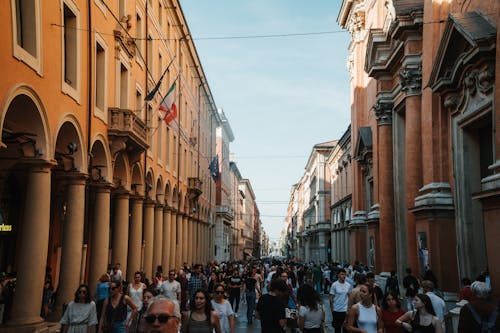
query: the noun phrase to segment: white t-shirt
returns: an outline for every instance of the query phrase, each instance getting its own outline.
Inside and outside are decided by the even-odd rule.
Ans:
[[[177,296],[177,293],[181,293],[181,286],[179,282],[175,280],[172,283],[168,280],[162,282],[159,288],[158,288],[161,294],[170,299],[173,300],[177,301],[178,300]]]
[[[338,280],[331,285],[330,294],[334,296],[333,311],[338,312],[347,312],[348,302],[348,296],[352,288],[352,286],[348,282],[340,283]]]
[[[299,317],[303,317],[304,319],[304,328],[318,328],[322,325],[321,324],[325,317],[325,314],[323,310],[322,305],[318,305],[318,309],[315,311],[311,310],[308,306],[301,306],[299,310]]]
[[[218,303],[214,300],[211,300],[211,303],[214,310],[218,315],[220,319],[221,329],[222,333],[230,333],[229,316],[230,316],[234,314],[233,310],[229,302],[225,299],[223,303]]]

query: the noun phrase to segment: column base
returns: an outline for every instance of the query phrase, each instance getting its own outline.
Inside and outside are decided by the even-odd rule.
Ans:
[[[61,327],[60,323],[56,322],[43,322],[39,323],[22,325],[24,324],[8,324],[4,326],[0,326],[0,333],[52,333],[59,332]]]

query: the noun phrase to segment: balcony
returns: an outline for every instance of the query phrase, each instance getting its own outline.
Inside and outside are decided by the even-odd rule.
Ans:
[[[108,135],[111,140],[118,140],[122,141],[126,144],[126,148],[129,150],[142,152],[148,148],[147,137],[147,129],[146,125],[132,110],[117,108],[108,108]]]
[[[234,211],[230,206],[226,205],[219,205],[217,206],[216,207],[216,214],[222,216],[228,220],[234,220]]]
[[[197,199],[202,193],[202,182],[199,178],[195,177],[188,177],[188,194],[190,199],[193,200]]]

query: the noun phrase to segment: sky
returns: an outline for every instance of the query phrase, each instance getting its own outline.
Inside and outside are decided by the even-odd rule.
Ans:
[[[318,143],[339,139],[346,130],[350,121],[350,95],[349,76],[346,65],[350,35],[341,29],[336,22],[342,0],[316,0],[310,1],[288,0],[181,0],[181,5],[217,107],[223,108],[236,139],[230,144],[230,150],[243,178],[249,179],[255,194],[263,226],[271,241],[278,242],[283,228],[292,186],[298,182],[305,172],[305,167],[313,146]],[[258,38],[238,38],[208,39],[214,37],[263,36],[325,32],[340,31],[336,33]]]

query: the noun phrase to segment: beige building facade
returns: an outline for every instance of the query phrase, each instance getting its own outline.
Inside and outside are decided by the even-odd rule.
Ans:
[[[214,231],[216,187],[208,169],[211,157],[215,155],[217,110],[179,2],[175,0],[103,1],[99,0],[25,1],[2,1],[0,13],[1,42],[0,61],[5,72],[0,85],[0,212],[2,228],[0,232],[0,271],[18,274],[13,304],[9,310],[7,323],[0,330],[18,332],[21,326],[28,331],[42,330],[44,324],[40,316],[44,277],[48,266],[58,292],[57,307],[70,301],[79,283],[86,282],[94,290],[98,277],[119,262],[125,278],[130,280],[135,271],[143,271],[150,279],[160,264],[164,270],[180,267],[181,263],[206,262],[214,259]],[[168,125],[157,112],[162,99],[174,83],[178,116]],[[159,91],[149,102],[144,99],[160,80]]]

